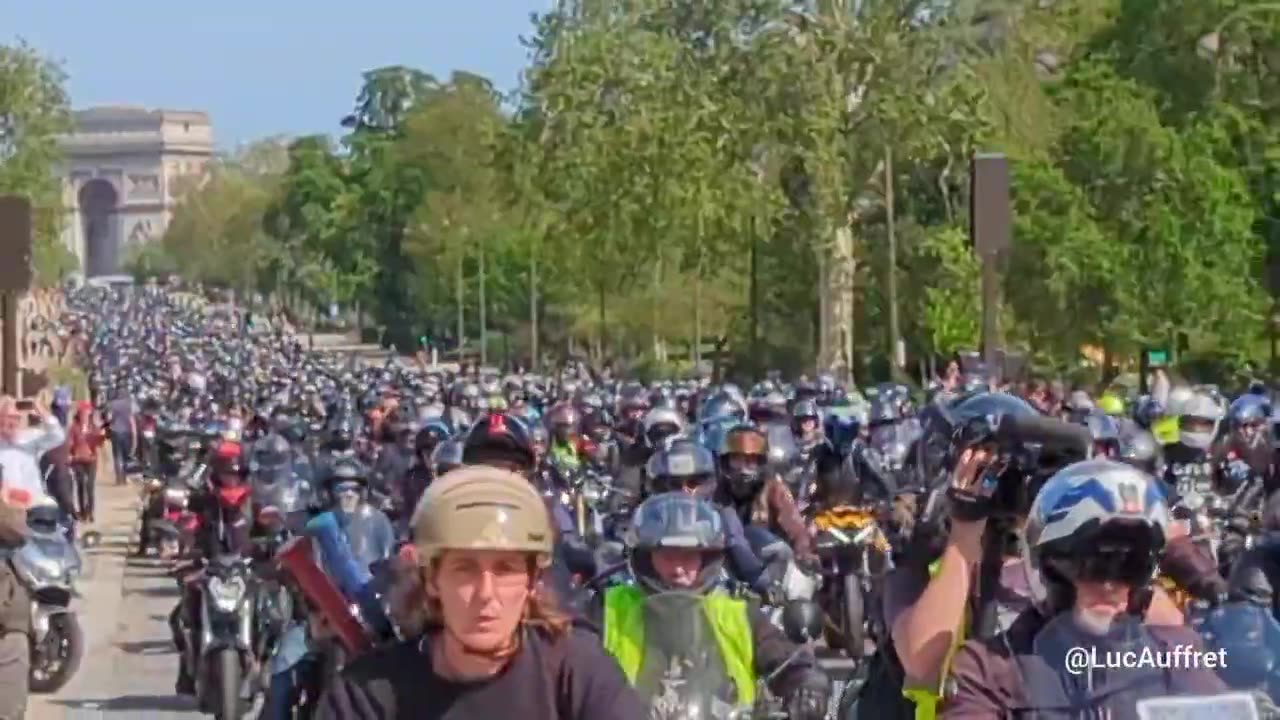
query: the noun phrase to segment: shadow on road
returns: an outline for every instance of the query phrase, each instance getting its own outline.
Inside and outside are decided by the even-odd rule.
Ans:
[[[51,704],[75,710],[127,711],[140,712],[146,711],[161,712],[167,711],[171,712],[190,711],[195,709],[194,699],[182,696],[126,695],[113,698],[97,699],[80,699],[52,700]]]
[[[123,651],[128,654],[139,655],[153,655],[176,654],[177,650],[174,646],[172,641],[168,639],[156,639],[158,640],[135,641],[121,642],[116,645]]]
[[[126,589],[125,593],[126,597],[130,595],[142,595],[140,596],[163,598],[168,597],[177,598],[180,594],[177,585],[166,584],[164,585],[132,589]]]

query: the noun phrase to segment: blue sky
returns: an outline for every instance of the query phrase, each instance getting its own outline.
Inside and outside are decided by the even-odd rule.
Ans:
[[[530,12],[549,10],[554,0],[216,0],[0,0],[0,43],[10,43],[20,38],[64,65],[74,107],[121,104],[208,111],[219,146],[226,149],[266,135],[338,132],[338,121],[350,108],[359,88],[361,71],[395,63],[417,67],[442,77],[457,68],[488,76],[502,90],[514,88],[527,58],[518,38],[531,30]]]

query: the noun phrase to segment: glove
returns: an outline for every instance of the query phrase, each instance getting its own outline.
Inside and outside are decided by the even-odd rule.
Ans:
[[[992,499],[999,485],[998,470],[990,465],[995,455],[992,451],[981,448],[971,448],[963,451],[951,477],[951,481],[947,488],[947,496],[951,505],[953,518],[963,522],[976,522],[987,519],[992,509]]]
[[[1214,601],[1226,593],[1226,581],[1218,574],[1214,559],[1199,546],[1188,535],[1172,539],[1167,546],[1160,563],[1160,570],[1179,586],[1198,599]]]
[[[791,720],[821,720],[827,716],[830,699],[830,691],[827,687],[803,686],[790,693],[786,705],[788,716]]]

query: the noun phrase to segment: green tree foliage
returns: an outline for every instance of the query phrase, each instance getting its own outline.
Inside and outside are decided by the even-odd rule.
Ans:
[[[477,348],[480,337],[506,336],[515,359],[583,351],[667,371],[699,358],[702,340],[720,340],[737,370],[885,367],[893,306],[910,358],[923,359],[976,345],[979,330],[978,265],[967,240],[970,157],[977,150],[1004,151],[1011,160],[1015,222],[1013,250],[1003,259],[1005,338],[1047,364],[1074,368],[1088,349],[1100,349],[1114,363],[1185,332],[1195,347],[1253,355],[1269,314],[1265,267],[1268,256],[1280,257],[1280,13],[1252,0],[1084,0],[1077,2],[866,0],[567,0],[535,18],[527,42],[531,60],[516,94],[502,99],[484,78],[457,72],[446,81],[400,65],[365,72],[340,140],[298,138],[277,161],[222,166],[187,200],[164,243],[176,249],[206,242],[209,249],[169,254],[182,270],[212,280],[364,307],[398,344],[424,334]]]
[[[33,258],[37,281],[44,284],[54,283],[74,266],[74,259],[58,239],[64,218],[57,135],[70,128],[69,102],[65,89],[65,76],[61,69],[25,44],[13,46],[0,45],[0,194],[14,194],[27,197],[32,203],[35,240]]]

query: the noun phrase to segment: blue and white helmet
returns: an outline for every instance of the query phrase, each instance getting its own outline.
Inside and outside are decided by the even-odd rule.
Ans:
[[[1093,459],[1072,464],[1057,472],[1045,482],[1033,502],[1025,528],[1023,552],[1033,593],[1039,601],[1046,597],[1042,573],[1045,556],[1073,556],[1087,554],[1092,548],[1092,542],[1104,527],[1122,525],[1133,533],[1135,541],[1156,551],[1163,549],[1170,521],[1168,504],[1163,490],[1152,476],[1130,465],[1106,459]]]

